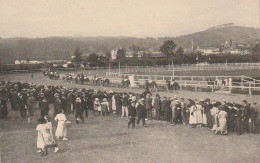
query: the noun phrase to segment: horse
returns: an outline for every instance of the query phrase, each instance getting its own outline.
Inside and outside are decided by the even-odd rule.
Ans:
[[[107,85],[105,86],[108,86],[110,83],[109,79],[106,78],[101,80],[103,86]]]
[[[166,82],[166,86],[167,90],[175,90],[175,91],[180,89],[180,88],[179,84],[175,81],[172,81],[172,82],[168,80]]]
[[[93,80],[93,84],[95,84],[97,86],[102,84],[102,78],[98,77],[95,77]]]
[[[157,91],[157,85],[156,81],[152,81],[149,85],[149,86],[151,89],[151,91]]]
[[[122,79],[121,84],[122,87],[125,88],[129,88],[130,84],[130,80],[128,79]]]
[[[84,78],[84,82],[85,84],[89,84],[90,83],[90,79],[86,76]]]

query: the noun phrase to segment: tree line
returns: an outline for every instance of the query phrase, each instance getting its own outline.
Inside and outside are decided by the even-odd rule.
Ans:
[[[111,54],[106,52],[105,57],[101,57],[94,53],[90,54],[87,58],[83,59],[79,48],[76,48],[74,54],[73,62],[77,64],[83,63],[85,67],[88,65],[92,67],[99,66],[114,66],[119,66],[119,62],[121,65],[136,66],[150,66],[154,65],[189,64],[194,64],[203,62],[212,63],[223,63],[227,62],[232,63],[260,62],[260,45],[256,44],[252,51],[253,52],[249,55],[226,54],[220,55],[203,55],[198,52],[185,53],[182,47],[177,48],[177,44],[172,40],[167,40],[161,45],[159,51],[165,56],[163,57],[150,56],[152,55],[144,51],[142,57],[137,57],[137,53],[142,50],[145,51],[145,49],[139,46],[134,45],[128,48],[133,51],[133,57],[126,57],[126,48],[121,48],[117,50],[117,56],[115,60],[111,60]]]

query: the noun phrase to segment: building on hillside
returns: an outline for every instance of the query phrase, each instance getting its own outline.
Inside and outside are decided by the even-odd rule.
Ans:
[[[231,48],[227,48],[229,49],[225,49],[222,51],[226,54],[241,55],[247,55],[251,54],[250,50],[245,49]]]
[[[15,64],[20,64],[22,63],[18,60],[15,60]]]
[[[38,64],[42,63],[42,61],[29,61],[29,64]]]
[[[126,58],[130,58],[134,57],[134,51],[128,48],[126,50],[125,56]]]
[[[29,64],[29,61],[25,60],[22,60],[18,61],[20,60],[15,60],[15,64]]]
[[[199,52],[201,52],[202,55],[209,55],[216,54],[220,54],[220,49],[216,47],[213,47],[203,46],[201,47],[197,47],[196,51]]]

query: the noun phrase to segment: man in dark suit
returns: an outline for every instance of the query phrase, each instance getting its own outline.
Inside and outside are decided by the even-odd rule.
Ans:
[[[78,98],[80,97],[76,98],[75,111],[75,113],[76,123],[79,124],[79,119],[81,119],[82,123],[84,123],[83,110],[82,106],[82,102],[80,98]]]
[[[248,104],[246,100],[241,101],[243,102],[242,113],[243,128],[243,131],[248,133],[249,131],[249,123],[250,109],[250,104]]]
[[[135,101],[132,101],[128,109],[129,109],[129,119],[130,117],[128,124],[128,129],[132,123],[132,128],[135,128],[135,119],[137,112],[136,114]]]
[[[144,103],[144,99],[142,99],[144,98],[140,99],[140,102],[137,107],[137,111],[138,115],[137,124],[139,125],[140,120],[142,119],[142,122],[143,126],[147,127],[146,126],[145,121],[146,113],[146,109]]]

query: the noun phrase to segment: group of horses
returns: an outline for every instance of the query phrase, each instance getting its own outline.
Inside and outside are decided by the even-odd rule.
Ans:
[[[58,72],[50,71],[47,70],[43,72],[44,76],[48,76],[50,79],[55,80],[61,79],[65,81],[70,83],[75,82],[76,84],[89,85],[91,84],[97,86],[110,86],[110,80],[104,76],[103,77],[95,76],[88,76],[82,73],[83,74],[76,74],[72,73],[62,74],[60,75]],[[150,81],[146,80],[145,84],[141,85],[143,84],[137,83],[140,86],[138,87],[143,87],[147,90],[154,91],[158,91],[158,83],[157,85],[156,81]],[[176,90],[180,89],[180,87],[178,83],[176,81],[172,80],[173,81],[167,80],[165,84],[166,90]],[[125,78],[124,77],[121,81],[120,86],[123,88],[130,88],[130,86],[131,84],[129,79]]]
[[[60,74],[57,72],[49,71],[45,70],[44,72],[43,70],[43,75],[46,76],[47,76],[51,79],[54,80],[58,80],[60,78]]]
[[[88,85],[92,84],[98,86],[109,86],[110,82],[108,78],[104,77],[92,76],[94,77],[88,77],[87,75],[83,74],[76,74],[76,76],[71,74],[67,74],[67,75],[63,77],[63,81],[64,80],[68,82],[73,82],[74,80],[76,84]]]

